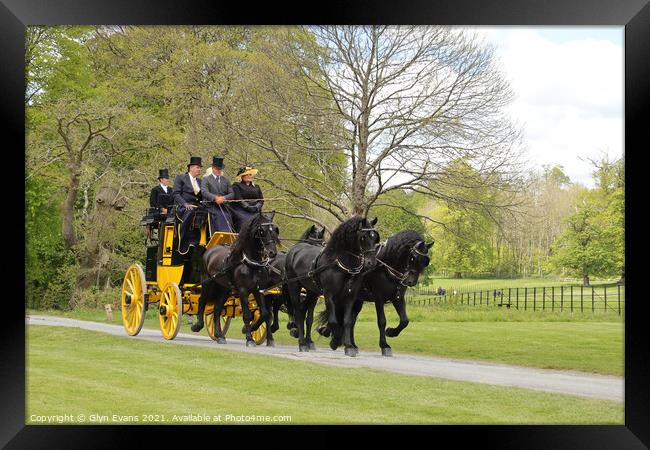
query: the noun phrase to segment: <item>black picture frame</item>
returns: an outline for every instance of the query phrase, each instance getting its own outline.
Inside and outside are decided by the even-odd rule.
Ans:
[[[417,431],[432,443],[452,442],[454,446],[471,442],[501,448],[588,448],[592,449],[645,448],[650,445],[650,404],[647,319],[644,300],[640,295],[642,275],[640,264],[643,248],[639,243],[648,241],[639,231],[644,223],[640,206],[643,152],[647,147],[643,113],[650,95],[650,6],[647,0],[510,0],[494,1],[464,0],[392,2],[388,1],[354,1],[337,0],[324,3],[258,3],[202,1],[90,0],[0,0],[0,103],[1,119],[6,128],[3,138],[5,154],[13,154],[16,159],[3,170],[11,177],[5,183],[9,213],[5,213],[5,223],[11,226],[10,241],[20,243],[21,229],[11,222],[19,215],[10,211],[25,203],[19,187],[25,181],[17,167],[25,167],[18,148],[24,148],[24,26],[42,24],[296,24],[334,23],[357,24],[386,23],[397,24],[484,25],[616,25],[625,27],[625,139],[626,173],[626,261],[628,298],[625,317],[625,426],[493,426],[372,427],[371,434],[380,437]],[[24,296],[24,287],[6,274],[5,285],[11,288],[3,298],[2,357],[0,368],[0,445],[9,448],[119,448],[139,445],[141,433],[153,433],[164,440],[178,434],[179,428],[167,426],[149,427],[91,426],[25,426],[25,309],[18,299]],[[197,435],[219,439],[212,426],[182,430],[187,445],[208,445],[192,441]],[[19,252],[5,252],[5,266],[18,266]],[[305,439],[319,435],[317,427],[304,426]],[[267,433],[261,442],[271,443],[272,437]],[[264,434],[278,428],[264,427]],[[279,445],[295,445],[283,440]]]

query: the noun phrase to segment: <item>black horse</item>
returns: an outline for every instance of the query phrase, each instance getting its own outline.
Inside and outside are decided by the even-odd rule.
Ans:
[[[284,310],[289,317],[287,328],[295,338],[297,335],[297,328],[295,324],[293,310],[288,291],[287,284],[282,285],[281,294],[275,294],[265,295],[268,310],[273,312],[273,323],[271,328],[274,333],[279,329],[279,319],[278,315],[280,310]],[[271,263],[270,286],[276,286],[283,281],[285,270],[285,265],[286,253],[280,251]],[[318,230],[315,225],[312,225],[299,237],[298,242],[307,243],[312,245],[323,246],[324,240],[325,228]]]
[[[288,288],[298,331],[299,351],[308,351],[315,348],[311,335],[311,326],[313,322],[313,312],[318,296],[324,295],[328,313],[328,322],[334,333],[330,347],[335,350],[344,340],[346,356],[355,356],[359,353],[353,340],[353,307],[357,299],[362,279],[361,272],[375,264],[375,254],[379,240],[379,234],[374,228],[377,219],[370,221],[365,217],[355,216],[341,224],[335,229],[327,245],[323,248],[305,243],[299,243],[290,249],[286,257],[285,270]],[[305,299],[301,298],[301,287],[306,290]],[[340,318],[336,314],[337,308],[344,312]],[[305,333],[305,319],[307,319],[307,328]]]
[[[404,298],[407,287],[411,287],[417,284],[419,276],[429,264],[430,260],[428,253],[429,249],[433,246],[433,242],[426,244],[421,236],[416,231],[408,230],[391,235],[380,247],[376,256],[377,265],[365,274],[358,302],[355,304],[354,311],[355,321],[361,309],[364,301],[374,302],[380,336],[379,345],[384,356],[392,356],[392,350],[386,341],[386,336],[395,337],[408,325],[409,321],[406,312],[406,303]],[[392,302],[401,320],[396,328],[386,328],[386,320],[383,306],[388,302]],[[327,322],[327,311],[322,311],[316,319],[321,326],[316,330],[322,335],[328,338],[330,331]]]
[[[271,317],[262,294],[263,286],[269,286],[270,270],[270,260],[276,256],[280,229],[261,213],[244,223],[232,247],[219,244],[207,250],[203,256],[203,271],[211,278],[202,284],[202,290],[199,302],[198,321],[192,327],[192,331],[199,331],[204,327],[203,313],[208,302],[214,302],[214,333],[218,343],[226,343],[221,329],[220,314],[224,304],[233,289],[240,300],[242,310],[247,346],[256,346],[250,332],[255,330],[265,321],[267,325],[267,346],[275,346],[270,325]],[[260,311],[260,319],[251,325],[252,316],[248,303],[250,294],[253,294]]]

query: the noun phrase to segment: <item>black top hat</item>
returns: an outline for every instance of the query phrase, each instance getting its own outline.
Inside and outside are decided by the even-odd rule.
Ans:
[[[202,167],[201,157],[193,156],[191,156],[190,161],[188,165],[188,167],[191,165],[197,165],[201,167]]]
[[[213,156],[213,159],[212,166],[219,168],[223,168],[224,167],[224,163],[223,162],[224,158],[222,157]]]
[[[168,169],[160,169],[158,179],[165,178],[170,179]]]

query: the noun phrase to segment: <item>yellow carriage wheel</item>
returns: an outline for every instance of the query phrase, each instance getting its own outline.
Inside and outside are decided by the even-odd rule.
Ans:
[[[162,334],[165,339],[171,340],[175,338],[180,330],[182,313],[182,296],[178,286],[175,282],[171,282],[166,285],[161,294],[159,305],[159,315],[160,327]]]
[[[209,335],[211,339],[216,340],[217,339],[214,333],[214,320],[212,312],[208,313],[207,310],[204,314],[204,322],[207,329]],[[225,337],[229,327],[232,318],[225,316],[220,316],[222,332],[222,336]]]
[[[121,310],[124,327],[128,335],[135,336],[140,332],[144,322],[145,316],[144,312],[145,308],[146,280],[142,267],[137,263],[130,266],[125,275],[123,282],[121,294]]]
[[[266,322],[263,322],[257,330],[251,332],[252,337],[257,345],[261,345],[265,341],[267,332],[267,327]],[[259,319],[261,314],[258,308],[253,311],[253,320],[251,321],[251,325],[255,323]]]

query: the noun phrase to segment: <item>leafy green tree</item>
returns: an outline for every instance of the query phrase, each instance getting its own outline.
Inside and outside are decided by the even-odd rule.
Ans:
[[[618,260],[615,247],[616,239],[616,230],[603,219],[596,193],[591,192],[584,195],[576,213],[567,218],[567,229],[559,238],[553,246],[553,255],[550,259],[550,264],[557,269],[568,271],[571,275],[582,276],[584,285],[589,286],[589,275],[600,276],[611,275],[618,267]]]

